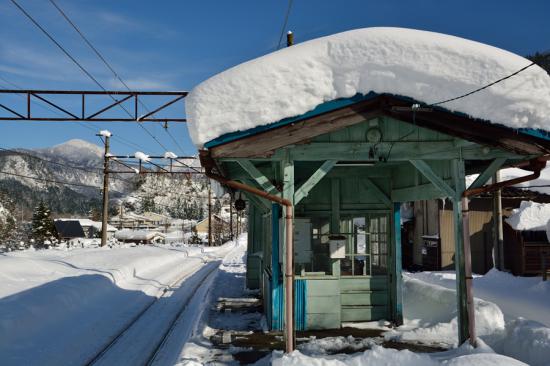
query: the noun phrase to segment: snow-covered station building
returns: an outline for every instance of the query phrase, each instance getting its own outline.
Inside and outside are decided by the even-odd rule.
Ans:
[[[268,321],[271,329],[314,329],[342,327],[342,323],[386,319],[400,325],[403,317],[401,280],[400,207],[405,202],[443,198],[452,200],[455,247],[454,261],[457,274],[457,300],[460,343],[466,341],[475,329],[469,309],[471,275],[467,212],[469,198],[516,182],[487,183],[499,168],[514,166],[525,170],[524,180],[536,178],[550,155],[550,77],[540,67],[521,57],[498,48],[447,35],[401,28],[369,28],[346,32],[298,44],[236,66],[198,85],[185,100],[191,136],[201,151],[201,161],[209,176],[231,189],[241,191],[249,199],[248,285],[260,288]],[[465,183],[466,174],[480,174],[470,186]]]

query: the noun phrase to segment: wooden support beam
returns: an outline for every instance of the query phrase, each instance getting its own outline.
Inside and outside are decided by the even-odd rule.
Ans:
[[[463,160],[454,160],[452,163],[453,178],[456,189],[456,195],[452,195],[453,207],[454,239],[455,239],[455,260],[456,282],[457,305],[458,323],[458,334],[459,344],[463,343],[469,338],[468,307],[467,300],[465,254],[463,242],[464,236],[464,231],[462,211],[462,203],[461,196],[465,189],[465,173]]]
[[[501,157],[519,160],[522,156],[501,149],[491,148],[462,141],[458,143],[454,140],[438,141],[383,141],[375,144],[364,142],[315,142],[293,146],[291,156],[293,160],[306,161],[320,161],[332,159],[341,161],[348,160],[377,161],[381,160],[386,161],[431,160],[445,160],[463,158],[468,160],[472,159],[479,160],[490,160]],[[280,153],[276,152],[271,159],[280,159]]]
[[[277,190],[267,177],[265,177],[263,173],[259,171],[253,163],[248,160],[239,160],[238,163],[260,186],[263,190],[269,193],[273,193],[277,192]]]
[[[392,200],[370,179],[366,177],[365,177],[360,180],[367,186],[369,190],[373,191],[378,198],[388,207],[392,207]]]
[[[394,202],[404,202],[422,200],[427,200],[447,197],[446,193],[437,188],[431,183],[414,186],[402,188],[391,190],[391,200]],[[448,183],[452,180],[444,180]]]
[[[448,197],[454,198],[456,195],[455,191],[441,178],[437,175],[425,161],[419,160],[410,160],[411,164],[427,178],[435,187],[439,189]]]
[[[393,287],[394,299],[392,303],[393,305],[393,316],[395,324],[399,326],[403,324],[403,315],[402,292],[402,258],[401,235],[401,218],[400,211],[401,203],[396,201],[393,205],[393,219],[394,233],[392,242],[393,246]]]
[[[507,159],[505,158],[497,158],[492,161],[489,165],[476,179],[467,189],[478,188],[482,186],[494,175],[496,171],[500,169]]]
[[[243,192],[248,201],[256,206],[256,207],[262,214],[266,212],[271,209],[271,202],[265,199],[255,195],[245,192]],[[245,183],[250,184],[250,181]]]
[[[334,166],[338,162],[335,160],[328,160],[322,164],[309,178],[306,182],[301,185],[299,189],[295,191],[294,198],[294,205],[296,206],[303,198],[307,197],[309,193],[317,184],[320,180],[324,178],[327,174]]]

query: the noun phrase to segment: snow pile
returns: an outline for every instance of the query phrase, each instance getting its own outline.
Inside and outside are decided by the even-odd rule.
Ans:
[[[110,131],[106,130],[102,130],[98,133],[102,136],[105,137],[111,137],[112,135],[112,133]]]
[[[403,305],[404,311],[405,325],[394,331],[388,331],[385,338],[409,341],[420,341],[430,343],[442,343],[448,345],[457,345],[458,324],[457,320],[456,291],[405,276],[403,284],[404,288]],[[495,304],[475,298],[475,315],[477,335],[481,337],[502,331],[505,327],[505,323],[503,313]]]
[[[169,151],[165,152],[164,157],[164,158],[169,159],[176,159],[177,157],[177,155],[175,153]]]
[[[412,366],[437,366],[441,365],[458,366],[520,366],[525,364],[521,362],[502,355],[495,354],[495,352],[481,341],[479,347],[475,349],[467,345],[445,352],[429,354],[423,353],[414,353],[408,350],[399,350],[384,348],[380,346],[374,346],[369,350],[363,352],[350,355],[317,356],[311,355],[307,355],[299,351],[295,351],[288,355],[284,355],[280,352],[274,352],[272,356],[272,365],[277,366],[297,366],[306,365],[319,366],[372,365],[389,366],[393,365]]]
[[[501,272],[497,270],[492,270],[484,276],[475,276],[474,281],[474,293],[478,302],[477,297],[492,301],[498,305],[498,313],[504,312],[505,324],[503,328],[500,324],[492,330],[486,328],[478,334],[492,349],[498,353],[515,358],[534,366],[546,366],[550,357],[550,328],[538,322],[550,323],[550,282],[544,282],[538,277],[515,277],[508,273]],[[433,286],[434,291],[441,290],[443,294],[446,290],[439,285],[447,287],[447,291],[454,293],[455,281],[455,274],[450,272],[420,272],[415,274],[408,273],[405,277]],[[408,297],[420,299],[423,294],[416,292],[423,287],[405,287],[404,301],[404,307],[407,317],[428,319],[428,324],[434,319],[428,310],[422,312],[422,307],[411,304],[407,301]],[[408,323],[392,335],[403,335],[411,339],[411,335],[416,335],[418,339],[423,333],[422,328],[414,332],[415,324]],[[438,301],[434,301],[434,296],[428,296],[423,299],[425,309],[436,309],[440,306]],[[476,322],[481,318],[476,305]],[[528,317],[537,321],[527,320],[522,317]],[[444,312],[434,310],[433,313]],[[417,322],[416,326],[420,326],[421,322]],[[447,327],[439,327],[443,330]]]
[[[135,153],[134,157],[139,160],[145,162],[149,162],[150,160],[149,155],[147,155],[144,153],[139,151]]]
[[[529,201],[522,201],[519,208],[513,210],[511,216],[505,220],[513,229],[523,231],[545,231],[550,218],[550,204],[546,204]]]
[[[194,88],[186,98],[186,107],[189,131],[194,143],[199,146],[226,133],[245,130],[302,114],[327,101],[373,92],[407,96],[426,103],[434,103],[464,94],[515,72],[531,63],[527,59],[495,47],[449,35],[411,29],[379,27],[354,30],[316,39],[283,49],[232,68],[207,80]],[[515,128],[527,127],[549,129],[546,123],[550,117],[550,76],[538,66],[532,66],[519,74],[471,96],[444,104],[445,108]]]

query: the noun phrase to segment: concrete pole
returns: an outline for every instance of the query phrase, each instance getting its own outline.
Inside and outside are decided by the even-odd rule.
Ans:
[[[104,165],[103,174],[104,176],[103,183],[102,206],[103,204],[102,217],[101,247],[105,246],[107,241],[108,203],[109,176],[109,171],[108,173],[109,165],[109,155],[108,157],[110,146],[110,136],[106,135],[104,138]]]

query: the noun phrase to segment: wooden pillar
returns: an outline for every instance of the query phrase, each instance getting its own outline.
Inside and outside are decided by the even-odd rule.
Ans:
[[[394,278],[393,285],[394,300],[393,301],[393,318],[396,325],[402,325],[403,323],[402,287],[402,257],[401,234],[401,222],[400,211],[401,203],[395,202],[393,205],[393,219],[394,233],[392,241],[393,247],[393,269],[392,278]]]
[[[503,242],[503,235],[502,212],[502,203],[501,190],[496,190],[498,191],[493,192],[493,253],[494,253],[493,257],[494,267],[502,271],[505,269],[504,261]],[[493,183],[497,183],[500,179],[500,174],[498,170],[493,177]]]
[[[462,211],[462,194],[465,189],[465,183],[464,160],[452,160],[452,165],[453,179],[455,187],[455,195],[452,199],[453,207],[454,237],[455,241],[455,262],[456,282],[457,304],[458,328],[458,336],[459,344],[464,343],[469,337],[468,308],[466,282],[466,272],[464,242],[464,229]]]
[[[330,230],[330,234],[340,234],[340,180],[337,178],[332,178],[331,181],[331,215]],[[340,277],[340,261],[341,260],[337,259],[332,262],[333,276]]]
[[[283,277],[284,293],[284,305],[285,310],[284,315],[285,320],[284,322],[286,350],[287,352],[295,349],[294,324],[294,317],[293,284],[294,278],[287,278],[285,274]],[[294,203],[294,162],[290,158],[288,151],[287,151],[282,162],[283,188],[282,197]],[[287,227],[286,220],[282,220],[283,257],[283,268],[294,265],[287,262],[287,230],[293,230],[293,227]],[[290,340],[287,334],[287,330],[292,330]],[[284,218],[286,218],[286,210],[284,210]],[[289,286],[288,281],[291,281],[292,286]]]

